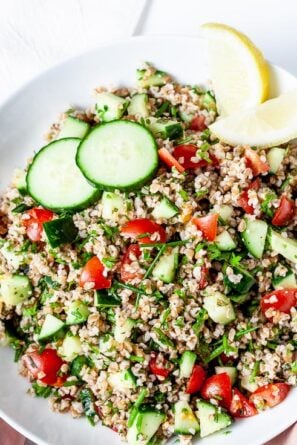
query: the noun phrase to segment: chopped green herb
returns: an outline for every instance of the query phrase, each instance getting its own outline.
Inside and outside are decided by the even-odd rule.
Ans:
[[[79,396],[83,406],[84,412],[91,425],[93,426],[95,425],[95,421],[94,419],[96,415],[96,413],[94,405],[94,396],[90,389],[86,388],[81,390]]]
[[[136,417],[138,412],[138,408],[140,407],[144,400],[148,395],[148,390],[145,388],[143,388],[140,392],[138,397],[135,402],[130,412],[130,415],[127,424],[127,425],[129,429],[132,425]]]
[[[261,204],[261,209],[268,217],[272,217],[274,213],[274,209],[272,208],[271,207],[271,202],[277,198],[277,195],[273,192],[268,192],[265,196],[265,198],[263,202]]]
[[[244,336],[245,335],[258,329],[259,327],[255,326],[257,327],[252,327],[245,329],[243,329],[239,331],[235,334],[235,340],[237,340]]]
[[[47,398],[51,395],[52,391],[52,388],[49,386],[42,386],[36,383],[32,383],[32,387],[36,396],[39,397]]]
[[[163,102],[161,106],[159,108],[155,114],[155,118],[156,116],[157,118],[162,116],[165,112],[167,112],[170,106],[170,102],[168,101],[164,101],[166,102]]]
[[[206,310],[207,309],[201,308],[198,313],[196,317],[196,321],[195,322],[192,326],[192,328],[195,334],[198,336],[203,328],[204,324],[204,323],[208,318],[208,314]]]
[[[130,354],[129,359],[134,362],[143,363],[145,360],[145,358],[140,356],[131,355]]]
[[[178,192],[181,197],[185,202],[189,200],[189,196],[187,192],[183,189],[182,189]]]
[[[252,372],[249,379],[249,383],[254,383],[255,381],[256,376],[259,374],[260,366],[260,362],[258,361],[256,361],[253,368]]]
[[[208,189],[202,189],[198,191],[195,194],[196,197],[200,199],[201,198],[208,194]]]
[[[153,330],[156,334],[158,336],[158,340],[161,344],[169,347],[175,349],[175,345],[173,341],[165,334],[164,333],[161,329],[157,328],[154,328]]]
[[[22,213],[32,208],[32,206],[29,206],[23,203],[16,206],[16,207],[12,209],[12,213],[19,214],[17,213]]]
[[[106,258],[102,258],[102,262],[108,269],[112,269],[113,267],[117,262],[118,261],[117,258],[111,257],[104,257]]]

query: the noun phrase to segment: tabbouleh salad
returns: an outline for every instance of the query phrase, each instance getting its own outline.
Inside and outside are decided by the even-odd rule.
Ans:
[[[131,445],[157,444],[176,434],[186,444],[196,435],[203,437],[228,427],[237,418],[253,416],[280,403],[297,381],[297,324],[296,301],[297,291],[296,192],[297,146],[293,143],[265,150],[247,146],[231,147],[218,141],[207,127],[217,118],[214,94],[200,87],[179,85],[167,74],[147,65],[137,72],[137,88],[96,89],[96,105],[89,110],[68,110],[48,133],[49,143],[30,160],[26,169],[17,171],[12,184],[2,196],[0,204],[0,341],[13,347],[22,374],[31,382],[30,394],[48,399],[52,410],[71,413],[73,417],[86,416],[92,425],[99,422],[115,431]]]

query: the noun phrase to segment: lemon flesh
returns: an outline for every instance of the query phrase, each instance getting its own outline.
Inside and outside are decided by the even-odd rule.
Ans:
[[[269,71],[267,63],[259,49],[253,44],[249,38],[240,32],[226,25],[217,23],[207,23],[202,26],[202,31],[207,41],[207,52],[210,74],[217,102],[218,110],[221,116],[226,116],[235,112],[252,107],[261,103],[267,99],[269,91]]]

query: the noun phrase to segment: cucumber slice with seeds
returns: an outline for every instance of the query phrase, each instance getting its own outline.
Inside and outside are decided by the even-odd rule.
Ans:
[[[178,248],[167,248],[167,250],[161,257],[157,263],[152,273],[153,277],[166,283],[170,283],[174,281],[175,276],[178,265]]]
[[[255,220],[245,219],[246,227],[242,235],[243,240],[249,252],[256,258],[261,259],[264,251],[266,238],[267,234],[268,226],[266,222],[261,220]]]
[[[152,216],[156,219],[164,218],[165,219],[169,219],[173,217],[179,213],[179,208],[171,201],[166,197],[163,197],[161,201],[157,204],[156,205],[152,213]]]
[[[267,154],[267,160],[270,167],[270,172],[274,174],[276,174],[280,167],[286,154],[286,149],[284,149],[277,147],[272,147]]]
[[[198,421],[191,408],[188,402],[184,401],[178,401],[174,406],[174,410],[175,414],[174,419],[174,427],[175,433],[182,434],[188,434],[195,435],[199,430],[199,425]]]
[[[272,230],[271,230],[269,235],[269,239],[270,245],[271,250],[281,255],[290,261],[291,261],[296,264],[297,264],[297,243],[295,240],[288,238],[283,237],[282,235]]]
[[[4,303],[8,305],[15,306],[20,303],[28,299],[32,294],[32,288],[29,280],[27,276],[14,274],[16,275],[6,275],[0,278],[0,300],[4,301]]]
[[[114,94],[107,92],[97,93],[96,97],[97,101],[96,102],[96,110],[97,114],[102,121],[105,122],[114,121],[112,120],[120,119],[125,112],[128,105],[128,100]]]
[[[149,113],[148,108],[148,95],[144,93],[140,94],[137,94],[133,96],[127,110],[129,115],[133,115],[137,117],[141,117],[145,118],[148,117]]]
[[[107,220],[116,220],[119,214],[124,215],[126,211],[126,206],[123,197],[118,194],[110,192],[103,192],[102,197],[102,217]]]
[[[75,158],[80,139],[74,138],[66,138],[54,141],[41,149],[35,156],[32,163],[29,168],[27,176],[27,182],[28,192],[32,197],[36,201],[46,208],[59,212],[65,210],[79,210],[87,207],[94,202],[100,197],[101,193],[88,182],[75,163]]]
[[[139,188],[153,176],[157,168],[158,164],[157,144],[151,133],[141,125],[135,122],[127,121],[115,121],[97,126],[94,130],[92,130],[79,146],[76,160],[79,167],[87,179],[95,184],[100,188],[111,191],[115,189],[124,190],[133,190]]]
[[[39,341],[46,340],[52,337],[62,330],[64,326],[64,322],[59,319],[51,314],[47,314],[39,335],[38,338]]]
[[[153,408],[149,407],[140,407],[131,427],[128,430],[127,437],[127,441],[129,445],[147,445],[158,430],[160,426],[166,419],[166,415],[162,412],[158,411]]]
[[[218,235],[215,240],[215,243],[220,250],[223,251],[230,251],[235,249],[237,245],[231,236],[228,231],[225,230]]]
[[[90,127],[90,126],[87,122],[83,121],[82,120],[72,116],[67,116],[67,117],[63,123],[62,128],[60,132],[58,137],[59,139],[72,137],[70,138],[78,138],[83,139],[89,131]]]
[[[290,289],[295,288],[297,287],[297,283],[295,274],[290,270],[289,270],[285,276],[275,276],[272,280],[272,284],[275,289]]]
[[[207,311],[210,318],[216,323],[224,324],[228,324],[236,318],[235,312],[232,304],[229,298],[221,293],[216,291],[208,295],[204,299],[204,306]]]
[[[219,408],[205,401],[201,400],[197,402],[197,406],[199,413],[200,427],[201,429],[200,434],[202,438],[207,436],[228,426],[233,422],[230,416]]]
[[[195,362],[197,358],[197,355],[192,351],[184,351],[182,355],[180,362],[180,377],[183,378],[188,378],[191,376]]]

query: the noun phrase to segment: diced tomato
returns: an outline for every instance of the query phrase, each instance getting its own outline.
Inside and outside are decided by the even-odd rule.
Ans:
[[[201,388],[206,378],[206,372],[202,366],[198,365],[194,365],[192,372],[192,373],[187,384],[186,391],[187,394],[193,394],[198,392]]]
[[[245,155],[246,163],[247,167],[251,168],[253,172],[254,176],[258,176],[260,174],[267,173],[269,170],[269,166],[266,162],[262,161],[260,157],[255,150],[254,150],[250,148],[246,148],[245,151]]]
[[[62,366],[65,362],[57,355],[57,351],[50,348],[45,348],[40,354],[36,351],[29,353],[24,356],[24,363],[30,374],[34,379],[38,379],[39,372],[45,375],[39,379],[39,380],[48,385],[57,387],[62,386],[68,376],[59,376],[58,374]]]
[[[99,290],[100,289],[106,289],[111,287],[111,280],[105,276],[105,270],[104,266],[101,262],[97,256],[94,256],[86,263],[82,270],[79,283],[80,287],[84,287],[86,283],[94,283],[93,289]]]
[[[149,362],[149,366],[150,372],[154,374],[155,375],[166,378],[168,377],[172,369],[172,364],[167,360],[161,356],[155,353],[151,353],[151,358]]]
[[[207,127],[207,125],[205,123],[205,116],[203,115],[198,115],[193,118],[190,124],[189,129],[193,131],[202,131],[206,129]]]
[[[208,400],[213,398],[217,400],[220,405],[228,409],[229,409],[231,403],[232,395],[232,390],[231,379],[227,373],[223,373],[215,375],[208,378],[204,383],[201,390],[201,394],[203,398]]]
[[[253,404],[236,388],[234,388],[231,402],[230,409],[229,410],[233,417],[238,418],[250,417],[255,415],[257,414],[257,410]]]
[[[175,167],[178,172],[182,173],[186,170],[184,168],[167,149],[163,148],[162,148],[158,150],[158,152],[159,156],[163,163],[164,162],[169,168]]]
[[[197,145],[189,144],[183,144],[175,147],[172,154],[174,158],[178,161],[180,165],[186,169],[192,169],[204,167],[211,165],[215,166],[219,164],[217,158],[213,155],[209,153],[210,163],[203,159],[199,160],[199,156],[198,158],[196,154],[198,149]],[[192,161],[193,157],[197,159],[197,162]]]
[[[206,286],[207,288],[208,282],[208,269],[204,264],[201,268],[199,284],[199,289],[201,290],[205,289]]]
[[[49,210],[40,208],[33,208],[25,212],[26,218],[22,220],[23,225],[25,226],[27,235],[31,241],[36,242],[41,240],[43,229],[43,223],[47,222],[52,220],[54,216],[53,212]]]
[[[249,214],[253,214],[254,212],[254,207],[248,203],[249,199],[248,192],[250,190],[258,190],[260,186],[260,181],[258,178],[252,182],[245,190],[243,190],[238,200],[238,205],[243,208],[244,211]]]
[[[128,247],[128,248],[122,260],[120,270],[121,280],[125,282],[128,282],[136,278],[141,278],[141,274],[138,272],[133,272],[129,271],[127,266],[128,266],[133,262],[139,258],[141,254],[141,250],[138,244],[133,244]]]
[[[264,315],[268,309],[274,309],[281,312],[286,313],[290,313],[291,308],[297,306],[297,288],[293,289],[279,289],[267,294],[261,298],[260,306],[262,311]]]
[[[206,216],[197,218],[198,217],[193,217],[191,220],[196,226],[203,234],[204,238],[208,240],[208,241],[212,241],[216,238],[217,232],[218,219],[219,215],[214,213],[211,213],[207,215]]]
[[[160,242],[162,243],[166,241],[166,232],[162,226],[149,219],[141,218],[142,219],[137,219],[129,221],[121,227],[121,234],[128,236],[136,240],[141,243],[147,244]],[[155,234],[159,234],[156,238]]]
[[[290,386],[285,383],[271,383],[258,388],[257,390],[252,393],[250,397],[250,401],[259,409],[264,409],[267,407],[271,408],[277,405],[283,401],[287,396],[290,390]]]
[[[279,206],[274,215],[272,220],[272,224],[276,226],[285,226],[290,223],[294,216],[295,212],[295,204],[293,200],[289,199],[284,195],[282,195]]]

